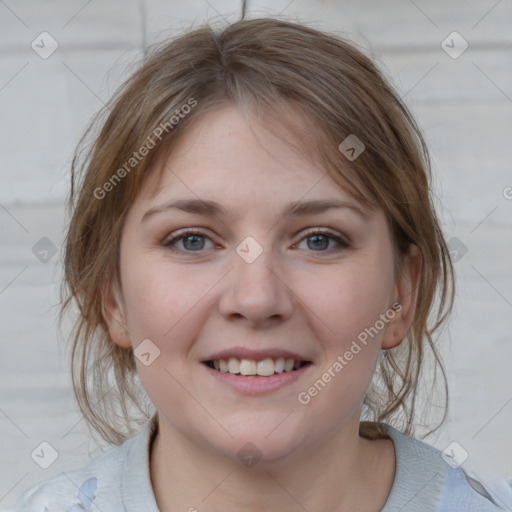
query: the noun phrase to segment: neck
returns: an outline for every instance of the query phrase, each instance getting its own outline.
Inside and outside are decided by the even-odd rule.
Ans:
[[[317,510],[382,510],[393,484],[395,466],[393,442],[389,440],[379,440],[371,441],[358,436],[359,422],[349,423],[321,445],[296,450],[285,458],[270,461],[260,460],[253,465],[244,466],[237,458],[231,458],[209,447],[192,442],[159,417],[158,431],[152,445],[150,470],[156,501],[161,512],[205,510],[216,512],[233,509],[242,512],[260,509],[290,511]]]

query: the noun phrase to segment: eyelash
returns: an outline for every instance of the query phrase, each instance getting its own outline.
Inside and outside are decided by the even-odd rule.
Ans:
[[[299,242],[311,237],[320,235],[321,236],[325,236],[338,244],[337,248],[318,251],[310,251],[327,254],[334,254],[342,252],[346,250],[350,247],[350,243],[333,232],[327,229],[312,228],[304,233],[304,235]],[[176,234],[162,244],[164,246],[175,252],[183,252],[187,253],[202,252],[202,250],[196,251],[181,250],[175,248],[177,242],[193,235],[200,236],[210,239],[206,234],[199,230],[195,229],[188,229],[188,230],[176,233]]]

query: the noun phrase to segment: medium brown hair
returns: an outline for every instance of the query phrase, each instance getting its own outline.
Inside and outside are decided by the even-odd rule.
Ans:
[[[76,150],[72,166],[70,208],[72,213],[65,245],[65,280],[62,292],[62,315],[73,302],[79,309],[72,340],[72,375],[76,399],[86,420],[106,441],[118,444],[132,434],[133,404],[143,413],[138,421],[147,419],[149,411],[137,377],[133,351],[117,346],[109,337],[101,306],[108,286],[119,282],[119,247],[125,217],[158,155],[171,150],[188,127],[208,112],[231,103],[252,115],[272,115],[303,140],[320,159],[327,173],[360,202],[383,210],[390,226],[397,262],[413,243],[418,249],[422,258],[415,318],[405,340],[396,348],[382,351],[379,367],[364,402],[366,420],[391,423],[409,435],[413,431],[421,371],[428,351],[436,363],[427,380],[434,382],[434,370],[440,368],[444,385],[444,421],[448,399],[445,374],[433,337],[452,309],[454,283],[453,268],[432,200],[430,162],[426,144],[410,112],[373,62],[354,44],[302,24],[269,18],[244,20],[216,29],[209,24],[152,48],[140,67],[121,87],[91,125]],[[366,146],[362,154],[352,162],[337,147],[350,135],[354,135]],[[373,422],[361,422],[360,434],[371,438],[380,434]],[[309,127],[295,121],[296,112]]]

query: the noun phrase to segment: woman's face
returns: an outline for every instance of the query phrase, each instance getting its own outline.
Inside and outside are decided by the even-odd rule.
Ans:
[[[141,381],[159,412],[160,427],[233,458],[248,441],[269,461],[294,453],[303,453],[320,445],[349,425],[358,425],[362,400],[371,380],[381,348],[398,344],[406,330],[405,309],[390,309],[407,288],[406,279],[400,280],[395,276],[391,237],[382,210],[367,211],[332,181],[321,168],[303,158],[259,124],[249,127],[238,109],[228,106],[206,115],[192,126],[168,159],[157,194],[151,194],[159,173],[151,174],[128,214],[122,235],[120,265],[122,304],[109,307],[110,336],[120,345],[134,347]],[[119,334],[124,324],[130,336]],[[264,375],[237,375],[256,372]]]

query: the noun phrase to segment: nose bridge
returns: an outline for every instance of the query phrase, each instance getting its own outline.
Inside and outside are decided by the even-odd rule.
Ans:
[[[230,280],[221,300],[221,311],[223,315],[232,316],[242,316],[252,323],[260,323],[271,317],[287,317],[291,314],[293,303],[291,294],[279,273],[280,265],[270,247],[265,248],[252,237],[247,237],[237,247],[233,255],[233,269],[230,273]]]

